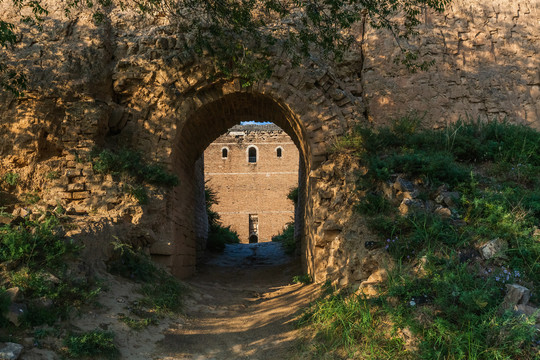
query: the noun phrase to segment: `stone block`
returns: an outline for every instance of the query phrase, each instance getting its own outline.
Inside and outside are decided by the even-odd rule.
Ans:
[[[21,323],[21,319],[27,311],[27,307],[25,304],[19,303],[11,303],[8,310],[7,314],[5,314],[5,318],[13,324],[18,327]]]
[[[85,199],[91,196],[89,191],[80,191],[78,192],[73,192],[72,195],[72,199],[75,200],[80,200]]]
[[[23,346],[19,344],[10,342],[7,342],[0,345],[0,359],[5,360],[17,360],[22,352],[23,348]]]
[[[503,301],[502,308],[505,309],[510,309],[517,305],[521,304],[526,305],[530,298],[530,290],[523,286],[516,284],[506,284],[507,292]]]
[[[395,190],[403,192],[413,192],[415,189],[413,183],[401,177],[398,177],[395,182],[393,186]]]
[[[68,184],[67,189],[67,191],[72,192],[80,191],[84,191],[85,189],[85,184],[83,183],[71,183],[73,184]]]
[[[490,259],[496,257],[504,256],[504,252],[508,249],[508,244],[506,240],[498,238],[496,238],[483,245],[480,249],[481,254],[484,259]]]

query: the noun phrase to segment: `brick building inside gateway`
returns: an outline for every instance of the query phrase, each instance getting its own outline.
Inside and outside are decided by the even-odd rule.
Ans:
[[[219,204],[212,206],[214,211],[218,212],[224,225],[229,226],[239,234],[242,243],[271,241],[272,236],[277,235],[287,223],[294,220],[294,204],[286,197],[291,189],[296,187],[298,183],[299,155],[297,148],[290,137],[280,128],[273,124],[256,124],[254,125],[238,125],[233,127],[207,147],[204,154],[205,178],[208,186],[216,192]]]

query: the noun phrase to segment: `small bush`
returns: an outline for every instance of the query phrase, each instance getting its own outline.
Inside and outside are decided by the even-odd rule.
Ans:
[[[67,319],[70,309],[74,308],[78,308],[92,301],[99,293],[102,289],[92,280],[88,280],[85,278],[70,278],[64,275],[57,277],[48,272],[41,270],[31,270],[27,268],[23,268],[9,274],[10,283],[14,286],[19,286],[27,299],[47,299],[53,303],[49,306],[40,305],[40,301],[29,303],[27,312],[23,318],[23,323],[29,326],[36,326],[44,324],[52,325],[59,319]]]
[[[74,358],[88,357],[97,358],[116,359],[120,357],[120,353],[114,342],[114,338],[115,336],[113,332],[96,329],[91,331],[78,334],[74,334],[70,335],[64,339],[64,344],[67,348],[67,353],[69,357]]]
[[[296,251],[296,240],[294,236],[295,226],[293,222],[289,222],[280,234],[272,237],[272,242],[277,242],[281,243],[286,254],[290,255],[294,255]]]
[[[150,308],[154,311],[160,313],[176,312],[180,310],[182,303],[182,297],[186,290],[178,280],[155,265],[148,256],[136,251],[130,245],[118,243],[113,243],[114,247],[113,255],[108,264],[108,268],[111,273],[120,275],[126,278],[143,282],[140,292],[145,296],[139,303],[143,306]]]
[[[390,201],[383,196],[377,193],[372,193],[370,192],[363,198],[357,206],[357,210],[361,213],[366,215],[373,216],[380,214],[387,214],[395,210]]]
[[[298,187],[295,187],[291,189],[287,195],[287,198],[292,201],[295,206],[298,204],[299,195],[298,191],[299,191]]]
[[[127,149],[122,149],[116,152],[106,149],[99,149],[95,148],[90,153],[90,157],[95,172],[105,174],[111,174],[115,177],[122,178],[127,182],[123,190],[135,197],[140,204],[147,204],[149,199],[145,184],[150,184],[158,186],[173,187],[178,185],[179,181],[177,176],[169,172],[162,166],[158,164],[149,164],[144,161],[142,156],[139,152]]]
[[[129,327],[134,330],[141,330],[146,328],[152,325],[157,325],[158,321],[156,317],[154,316],[150,317],[146,317],[138,319],[124,315],[119,317],[119,320],[123,322]]]
[[[226,227],[222,225],[219,214],[211,209],[213,204],[218,204],[217,194],[214,190],[208,187],[205,187],[205,191],[206,209],[208,218],[209,230],[207,241],[207,249],[214,252],[222,252],[225,248],[226,244],[230,244],[239,243],[240,241],[238,234],[228,226]]]
[[[113,242],[113,253],[108,263],[108,271],[110,272],[132,280],[146,282],[154,280],[156,278],[159,271],[156,266],[147,255],[135,251],[130,245],[117,242]]]
[[[142,156],[139,152],[127,149],[122,149],[116,152],[106,149],[93,149],[90,155],[93,165],[93,169],[98,173],[112,174],[116,176],[125,175],[132,177],[139,183],[147,183],[155,185],[166,186],[170,187],[178,185],[179,180],[175,175],[170,173],[160,165],[156,164],[148,164],[144,161]]]
[[[6,183],[11,186],[16,186],[20,177],[19,174],[10,172],[9,172],[5,174],[2,180]]]
[[[226,244],[232,244],[240,242],[238,234],[229,227],[225,227],[221,225],[214,225],[216,224],[210,226],[209,233],[207,241],[207,246],[208,250],[216,252],[220,252],[224,250]]]
[[[300,283],[305,284],[309,284],[313,283],[313,279],[310,274],[305,274],[303,275],[298,275],[293,277],[293,283],[299,284]]]
[[[61,229],[58,219],[54,216],[50,215],[42,222],[27,221],[24,223],[15,227],[6,226],[0,227],[1,242],[0,253],[0,262],[10,262],[25,265],[32,269],[51,268],[58,268],[64,264],[65,257],[78,251],[79,247],[67,240],[63,238]]]

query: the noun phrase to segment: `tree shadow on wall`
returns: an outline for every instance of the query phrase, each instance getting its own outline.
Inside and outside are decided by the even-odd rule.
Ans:
[[[540,10],[535,2],[491,4],[480,2],[470,3],[452,2],[443,15],[427,13],[418,37],[411,41],[411,46],[419,51],[421,58],[436,61],[428,71],[411,74],[391,61],[400,52],[391,40],[391,35],[381,30],[368,29],[365,37],[363,77],[364,93],[370,118],[377,124],[388,124],[389,119],[396,118],[410,111],[426,112],[429,123],[438,127],[465,117],[500,118],[535,127],[540,127],[540,62],[537,55],[540,51],[540,45],[533,39],[537,29],[535,13]]]

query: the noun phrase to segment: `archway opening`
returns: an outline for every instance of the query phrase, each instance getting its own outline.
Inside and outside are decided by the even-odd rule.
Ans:
[[[229,129],[207,147],[204,153],[204,166],[206,190],[210,201],[207,205],[210,216],[208,248],[212,250],[219,250],[225,246],[224,242],[232,243],[236,241],[245,244],[257,242],[264,243],[274,241],[287,244],[287,251],[294,254],[295,246],[293,236],[296,198],[291,196],[298,189],[299,153],[294,141],[280,128],[272,123],[244,123]],[[229,157],[225,159],[219,156],[219,149],[229,147]],[[275,154],[276,144],[287,150],[282,153],[282,158],[277,158]],[[257,164],[253,163],[252,157],[257,156]],[[214,236],[219,233],[224,233],[221,237]],[[246,152],[249,156],[245,157]]]
[[[286,105],[266,95],[248,92],[238,92],[232,94],[217,96],[215,100],[206,101],[188,116],[182,127],[178,129],[171,157],[172,168],[178,175],[182,185],[175,188],[168,198],[168,207],[171,218],[169,231],[174,242],[168,263],[172,271],[177,277],[188,277],[194,273],[196,263],[205,250],[208,233],[208,219],[206,215],[206,209],[204,189],[204,150],[222,134],[235,125],[243,121],[272,122],[281,128],[291,139],[298,150],[299,156],[298,183],[298,201],[295,214],[295,238],[299,246],[304,269],[311,267],[307,263],[310,257],[307,253],[304,240],[305,231],[306,197],[308,189],[308,179],[306,175],[309,173],[311,153],[302,123]],[[261,236],[257,235],[259,241]]]

